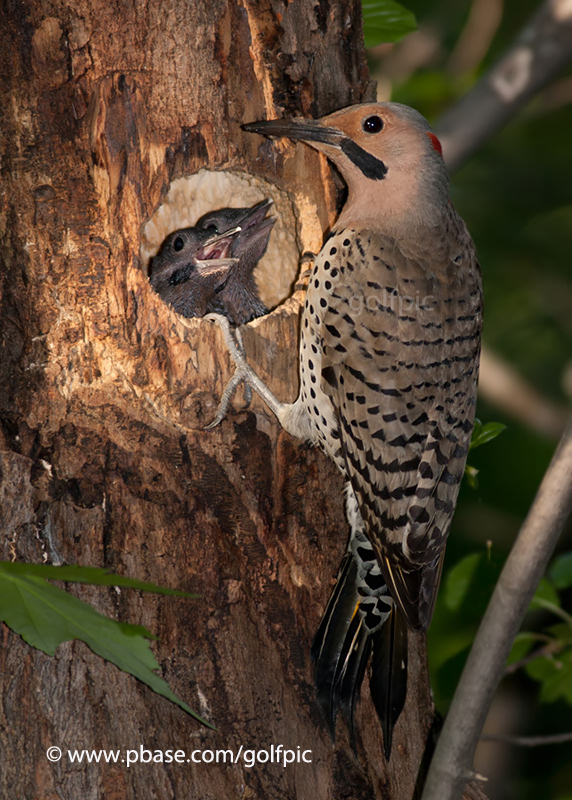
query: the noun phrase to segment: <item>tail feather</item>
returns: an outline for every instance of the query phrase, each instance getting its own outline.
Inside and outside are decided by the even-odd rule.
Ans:
[[[334,740],[337,715],[340,711],[348,729],[352,746],[355,750],[354,710],[369,659],[372,654],[370,692],[383,729],[385,755],[389,760],[393,728],[404,706],[407,678],[407,625],[388,596],[386,588],[377,584],[371,592],[360,577],[360,569],[355,556],[350,551],[342,562],[338,578],[312,645],[311,653],[314,664],[314,676],[317,700],[331,736]]]
[[[347,638],[347,654],[343,661],[342,668],[339,676],[336,696],[339,707],[349,732],[351,745],[355,753],[357,748],[356,743],[354,725],[354,715],[355,705],[357,701],[371,651],[372,641],[359,612],[353,615],[352,627]]]
[[[348,655],[347,648],[353,637],[351,629],[359,599],[357,592],[357,566],[349,553],[342,562],[337,581],[312,644],[311,657],[315,663],[314,672],[317,700],[328,727],[331,737],[335,739],[335,727],[339,701],[340,682],[343,675],[343,667]]]
[[[407,686],[407,625],[397,608],[393,604],[390,616],[373,637],[373,652],[371,665],[370,692],[383,730],[385,756],[388,761],[391,751],[393,730],[404,706]]]

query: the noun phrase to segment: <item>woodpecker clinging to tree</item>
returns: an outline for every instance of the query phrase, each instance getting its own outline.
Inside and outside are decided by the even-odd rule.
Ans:
[[[238,264],[238,259],[227,257],[234,240],[240,234],[240,227],[215,235],[210,231],[202,231],[195,228],[188,228],[173,232],[164,240],[158,253],[151,261],[150,270],[150,282],[157,293],[180,314],[187,317],[203,316],[207,311],[208,306],[223,289],[228,281],[232,270]]]
[[[425,631],[430,623],[440,578],[445,545],[463,473],[474,419],[482,311],[481,277],[473,242],[448,198],[448,177],[438,140],[423,117],[407,106],[391,103],[353,105],[319,120],[269,120],[245,125],[244,130],[303,141],[323,152],[337,166],[348,186],[348,200],[315,262],[303,313],[300,346],[300,392],[295,404],[280,404],[243,360],[226,325],[225,337],[242,377],[264,398],[288,432],[321,446],[347,479],[347,509],[351,530],[349,545],[335,587],[312,646],[318,699],[333,736],[338,709],[344,716],[353,739],[353,707],[371,654],[370,690],[382,724],[385,753],[389,758],[393,728],[405,702],[407,671],[407,627]],[[215,423],[221,419],[229,398],[226,393]]]
[[[253,270],[265,253],[273,226],[277,219],[265,216],[272,204],[272,200],[264,200],[250,208],[227,208],[207,213],[196,222],[197,229],[221,234],[231,228],[240,227],[240,232],[235,238],[231,248],[231,255],[239,260],[231,272],[228,281],[223,289],[209,306],[209,311],[221,313],[238,326],[267,313],[267,309],[260,299],[253,274]]]

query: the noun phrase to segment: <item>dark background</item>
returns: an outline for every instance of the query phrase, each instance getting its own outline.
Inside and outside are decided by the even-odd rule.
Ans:
[[[503,358],[545,398],[563,406],[570,403],[572,382],[572,77],[569,71],[535,98],[506,128],[492,138],[452,177],[452,199],[475,239],[483,271],[485,300],[484,341],[493,353]],[[480,398],[477,415],[483,422],[498,421],[508,426],[501,436],[470,454],[469,463],[480,470],[476,490],[464,482],[448,545],[443,585],[429,636],[433,691],[440,711],[446,711],[470,642],[497,573],[526,514],[556,445],[556,439],[539,433]],[[403,4],[416,15],[420,30],[395,45],[383,45],[369,50],[371,73],[378,81],[379,99],[403,102],[418,108],[432,124],[473,86],[504,52],[540,4],[523,0],[432,0],[409,0]],[[491,800],[568,800],[572,797],[572,743],[530,748],[495,742],[480,745],[476,768],[490,778],[486,788]],[[541,684],[521,668],[503,680],[485,730],[490,733],[534,736],[572,731],[572,707],[565,699],[541,703]],[[482,554],[482,563],[458,611],[450,610],[450,570],[470,554]],[[543,610],[530,613],[522,629],[545,634],[548,627],[563,620]],[[556,554],[572,551],[572,529],[569,522]],[[572,594],[569,589],[557,593],[563,608],[572,613]]]

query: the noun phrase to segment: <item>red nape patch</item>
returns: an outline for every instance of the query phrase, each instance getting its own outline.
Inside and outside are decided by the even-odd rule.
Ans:
[[[442,154],[442,147],[440,142],[438,138],[435,134],[431,132],[427,132],[427,136],[431,141],[433,147],[441,156]]]

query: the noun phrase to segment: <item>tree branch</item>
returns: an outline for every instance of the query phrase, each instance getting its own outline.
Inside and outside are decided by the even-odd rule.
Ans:
[[[572,507],[572,424],[571,420],[541,484],[530,510],[504,567],[474,642],[439,739],[421,800],[459,800],[466,782],[471,778],[471,766],[474,752],[496,688],[503,674],[506,661],[512,644]]]
[[[487,346],[483,345],[480,364],[479,393],[488,401],[522,422],[530,428],[546,436],[558,439],[566,427],[569,411],[565,406],[558,404],[543,396],[532,386],[509,364],[491,351]]]
[[[563,734],[529,737],[505,735],[500,734],[496,735],[484,735],[480,737],[481,741],[494,741],[519,746],[532,747],[572,742],[572,733],[563,733]]]
[[[441,141],[446,162],[450,170],[454,171],[474,152],[522,108],[528,100],[561,72],[572,59],[572,7],[567,0],[548,0],[535,15],[500,61],[486,74],[466,96],[440,119],[436,126],[436,131]]]
[[[513,117],[531,97],[557,76],[572,59],[572,6],[565,0],[547,0],[520,34],[505,56],[455,105],[436,123],[435,128],[443,147],[444,158],[451,172],[457,169],[497,131]],[[541,434],[557,438],[565,428],[568,410],[543,397],[510,366],[484,346],[481,358],[479,391],[485,399]]]

